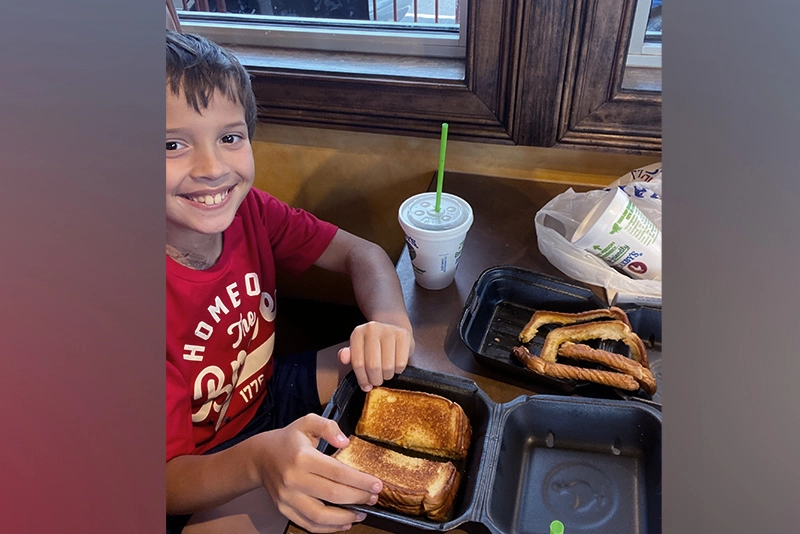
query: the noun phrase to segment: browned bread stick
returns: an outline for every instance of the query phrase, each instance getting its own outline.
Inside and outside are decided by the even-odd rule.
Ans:
[[[629,320],[626,313],[618,307],[612,307],[608,309],[599,309],[576,313],[570,313],[539,310],[534,313],[519,335],[519,339],[524,343],[530,342],[535,336],[540,327],[549,324],[567,325],[597,320],[606,318],[621,321],[630,326]]]
[[[536,373],[554,378],[580,380],[593,382],[630,391],[635,391],[639,390],[639,384],[632,376],[617,372],[589,369],[545,361],[541,358],[532,354],[524,346],[514,347],[512,352],[527,368]]]
[[[558,348],[558,355],[568,358],[602,364],[607,367],[631,376],[638,381],[643,390],[651,396],[657,391],[657,383],[649,369],[645,368],[637,362],[622,355],[607,351],[593,348],[583,344],[577,344],[570,342],[566,342]]]
[[[613,321],[598,321],[561,327],[551,330],[546,337],[540,352],[540,358],[549,363],[555,363],[558,349],[566,341],[577,342],[594,339],[622,341],[630,348],[632,358],[643,366],[649,369],[646,349],[641,339],[631,329],[628,325],[621,321],[611,320]]]

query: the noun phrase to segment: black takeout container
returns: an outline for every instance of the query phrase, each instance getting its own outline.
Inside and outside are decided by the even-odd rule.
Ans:
[[[447,531],[458,528],[472,532],[490,532],[494,534],[548,534],[551,520],[561,520],[569,534],[596,532],[617,532],[629,534],[656,534],[661,532],[661,415],[659,410],[645,404],[613,399],[593,399],[547,395],[521,396],[507,403],[495,403],[473,381],[466,378],[409,367],[400,375],[385,383],[386,387],[427,392],[440,395],[460,404],[469,418],[473,431],[471,445],[466,459],[455,463],[462,477],[458,493],[450,513],[444,522],[409,516],[377,507],[351,506],[367,513],[366,524],[394,532],[407,532],[419,530]],[[353,434],[364,403],[365,395],[350,372],[336,391],[322,416],[335,420],[346,435]],[[337,449],[322,441],[319,449],[331,455]]]
[[[475,283],[466,301],[459,325],[459,335],[478,362],[516,380],[555,391],[587,397],[637,399],[661,404],[661,309],[634,305],[619,306],[627,313],[633,329],[646,345],[651,370],[658,384],[658,391],[652,397],[642,390],[630,392],[588,382],[551,378],[530,371],[512,355],[512,348],[521,345],[518,335],[536,310],[575,313],[608,307],[588,288],[578,283],[514,266],[495,266],[484,271]],[[586,342],[595,347],[629,356],[629,349],[623,343],[605,340]],[[533,340],[525,345],[532,354],[539,354],[546,335],[555,325],[542,327]]]

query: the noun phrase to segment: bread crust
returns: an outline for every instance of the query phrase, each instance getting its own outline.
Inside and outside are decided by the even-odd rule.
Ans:
[[[627,315],[622,309],[613,306],[607,309],[604,308],[575,313],[557,312],[542,310],[537,310],[532,316],[519,335],[519,340],[524,343],[528,343],[533,339],[540,328],[547,324],[557,324],[562,326],[598,320],[599,319],[610,319],[624,322],[630,329],[630,323]]]
[[[431,519],[437,521],[444,521],[453,505],[460,483],[460,474],[453,465],[448,481],[440,492],[437,493],[430,498],[423,500],[423,505],[426,515]]]
[[[639,382],[629,375],[623,373],[590,369],[546,361],[542,358],[530,353],[526,347],[518,346],[513,349],[514,356],[529,369],[535,373],[554,378],[588,381],[630,391],[637,391],[639,387]]]

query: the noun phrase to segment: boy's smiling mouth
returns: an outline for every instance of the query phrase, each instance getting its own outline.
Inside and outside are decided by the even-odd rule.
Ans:
[[[219,193],[211,194],[180,195],[184,198],[190,201],[208,206],[213,206],[221,204],[228,196],[230,192],[235,186],[233,186]]]

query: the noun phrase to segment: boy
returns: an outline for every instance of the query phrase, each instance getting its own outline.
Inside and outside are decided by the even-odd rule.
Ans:
[[[349,442],[335,423],[317,416],[348,369],[352,368],[362,389],[367,391],[404,370],[415,342],[393,265],[382,249],[253,188],[254,164],[250,142],[256,126],[256,105],[247,73],[232,55],[204,38],[167,31],[166,124],[167,380],[167,531],[180,531],[191,513],[222,505],[264,487],[282,515],[304,528],[316,532],[347,530],[364,515],[332,504],[376,503],[381,481],[344,465],[316,450],[320,438],[341,449]],[[275,265],[297,275],[312,265],[350,275],[359,307],[369,322],[354,329],[348,347],[273,359],[275,304]]]

